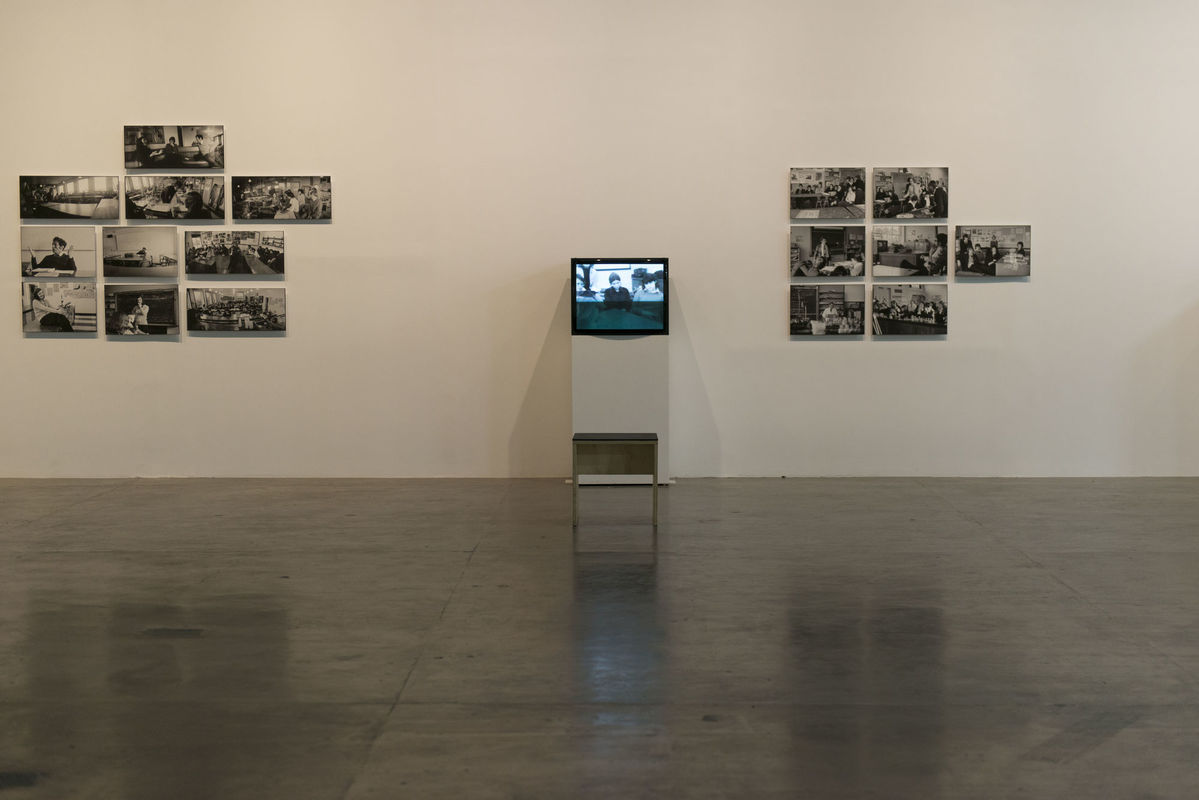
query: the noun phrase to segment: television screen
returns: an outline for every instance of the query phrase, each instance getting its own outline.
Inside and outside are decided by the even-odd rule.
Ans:
[[[572,334],[619,335],[663,335],[668,333],[668,258],[577,258],[571,260],[574,280],[574,300],[572,304]]]

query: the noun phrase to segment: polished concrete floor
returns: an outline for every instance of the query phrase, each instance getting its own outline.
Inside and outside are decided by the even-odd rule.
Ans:
[[[584,487],[578,540],[570,532],[570,487],[560,481],[246,480],[0,481],[0,800],[102,798],[125,800],[443,798],[1195,798],[1199,785],[1199,480],[737,480],[684,480],[663,490],[659,535],[653,538],[645,487]]]

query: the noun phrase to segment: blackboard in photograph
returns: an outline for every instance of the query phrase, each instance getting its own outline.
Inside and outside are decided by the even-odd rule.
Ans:
[[[195,275],[284,275],[285,269],[284,230],[257,230],[235,229],[237,230],[186,231],[184,235],[185,267],[187,273]]]
[[[332,216],[331,176],[236,176],[232,178],[233,218],[243,220],[273,219],[278,220],[330,220]]]
[[[873,333],[875,337],[890,336],[943,335],[947,333],[948,317],[947,300],[948,290],[947,283],[935,284],[874,284],[872,303]]]
[[[126,220],[170,221],[182,219],[191,220],[223,220],[225,216],[225,182],[223,177],[173,176],[168,175],[125,176],[125,198]]]
[[[97,288],[95,283],[54,282],[27,282],[22,284],[22,327],[26,333],[95,333],[97,329]]]
[[[865,168],[859,167],[790,168],[790,219],[795,220],[860,219],[866,216],[866,195]]]
[[[1029,276],[1031,268],[1031,225],[988,225],[984,226],[956,226],[955,266],[955,275],[962,278],[993,277],[1004,278]]]
[[[91,226],[37,226],[22,226],[20,230],[21,250],[21,275],[28,277],[61,277],[94,279],[96,275],[95,227]]]
[[[105,277],[175,277],[178,272],[178,244],[177,229],[172,227],[143,226],[107,227],[102,229],[102,250]]]
[[[106,332],[110,335],[133,336],[165,336],[179,334],[178,295],[178,286],[174,284],[109,284],[104,285],[104,308]]]
[[[875,168],[873,175],[874,207],[874,219],[948,219],[948,167],[928,167],[914,168],[904,167],[900,168]]]
[[[948,226],[889,224],[875,224],[872,229],[872,273],[873,277],[944,276],[948,273]]]
[[[19,181],[21,219],[81,219],[114,220],[119,218],[119,184],[117,176],[20,176]]]
[[[187,288],[187,327],[189,332],[204,331],[239,333],[266,332],[286,331],[285,290],[280,287],[265,287],[238,288]]]
[[[128,126],[124,126],[124,161],[126,169],[201,169],[218,170],[224,167],[225,146],[223,125],[152,125]]]
[[[828,278],[859,277],[864,274],[865,254],[865,227],[860,225],[848,226],[819,226],[793,225],[790,234],[790,275],[794,278]]]
[[[850,284],[823,284],[791,285],[790,290],[790,335],[795,336],[807,336],[862,335],[864,331],[865,309],[865,285],[860,283]]]

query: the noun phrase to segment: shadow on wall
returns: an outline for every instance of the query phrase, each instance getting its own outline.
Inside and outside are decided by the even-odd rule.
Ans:
[[[554,477],[570,475],[571,391],[570,293],[573,286],[567,284],[565,271],[557,266],[531,281],[536,285],[544,286],[562,283],[553,316],[542,340],[507,442],[508,475],[512,477]],[[494,379],[499,389],[521,379],[519,375],[496,374]],[[540,316],[527,309],[509,307],[501,312],[505,314],[528,314],[527,318],[535,319]],[[499,352],[505,346],[501,343],[492,343],[497,356],[491,363],[505,363]],[[515,294],[531,299],[539,296],[536,291]],[[495,420],[502,427],[503,421]]]
[[[1199,406],[1196,402],[1199,384],[1199,302],[1181,313],[1166,320],[1134,350],[1134,362],[1130,365],[1131,379],[1123,382],[1126,389],[1121,417],[1126,422],[1121,433],[1124,458],[1118,459],[1132,475],[1198,475],[1199,468]]]
[[[669,312],[671,325],[669,354],[670,364],[669,388],[670,444],[669,462],[672,474],[687,477],[719,476],[723,473],[720,434],[700,364],[680,298],[679,282],[672,281]]]

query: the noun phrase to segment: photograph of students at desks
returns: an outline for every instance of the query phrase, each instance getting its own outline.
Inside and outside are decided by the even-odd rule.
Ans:
[[[196,220],[223,220],[225,215],[225,187],[223,178],[172,176],[126,176],[126,219],[165,220],[183,219]]]
[[[790,230],[790,275],[794,278],[858,277],[864,275],[865,228],[861,226],[792,226]]]
[[[955,275],[966,278],[977,277],[1024,277],[1030,275],[1031,244],[1031,226],[957,226],[955,255],[956,265]]]
[[[189,231],[185,233],[185,266],[187,274],[282,275],[285,271],[283,231]]]
[[[119,219],[118,180],[117,176],[21,176],[19,180],[21,219]]]
[[[875,284],[873,288],[872,309],[874,336],[900,336],[943,335],[947,333],[948,314],[947,309],[948,285],[943,284]]]
[[[872,228],[872,273],[873,277],[946,276],[948,267],[948,226],[906,225],[876,225]]]
[[[948,168],[911,168],[883,169],[875,168],[874,173],[874,219],[899,219],[946,219],[948,215]]]
[[[790,173],[790,216],[792,220],[807,219],[863,219],[866,212],[866,195],[865,168],[791,168]]]

